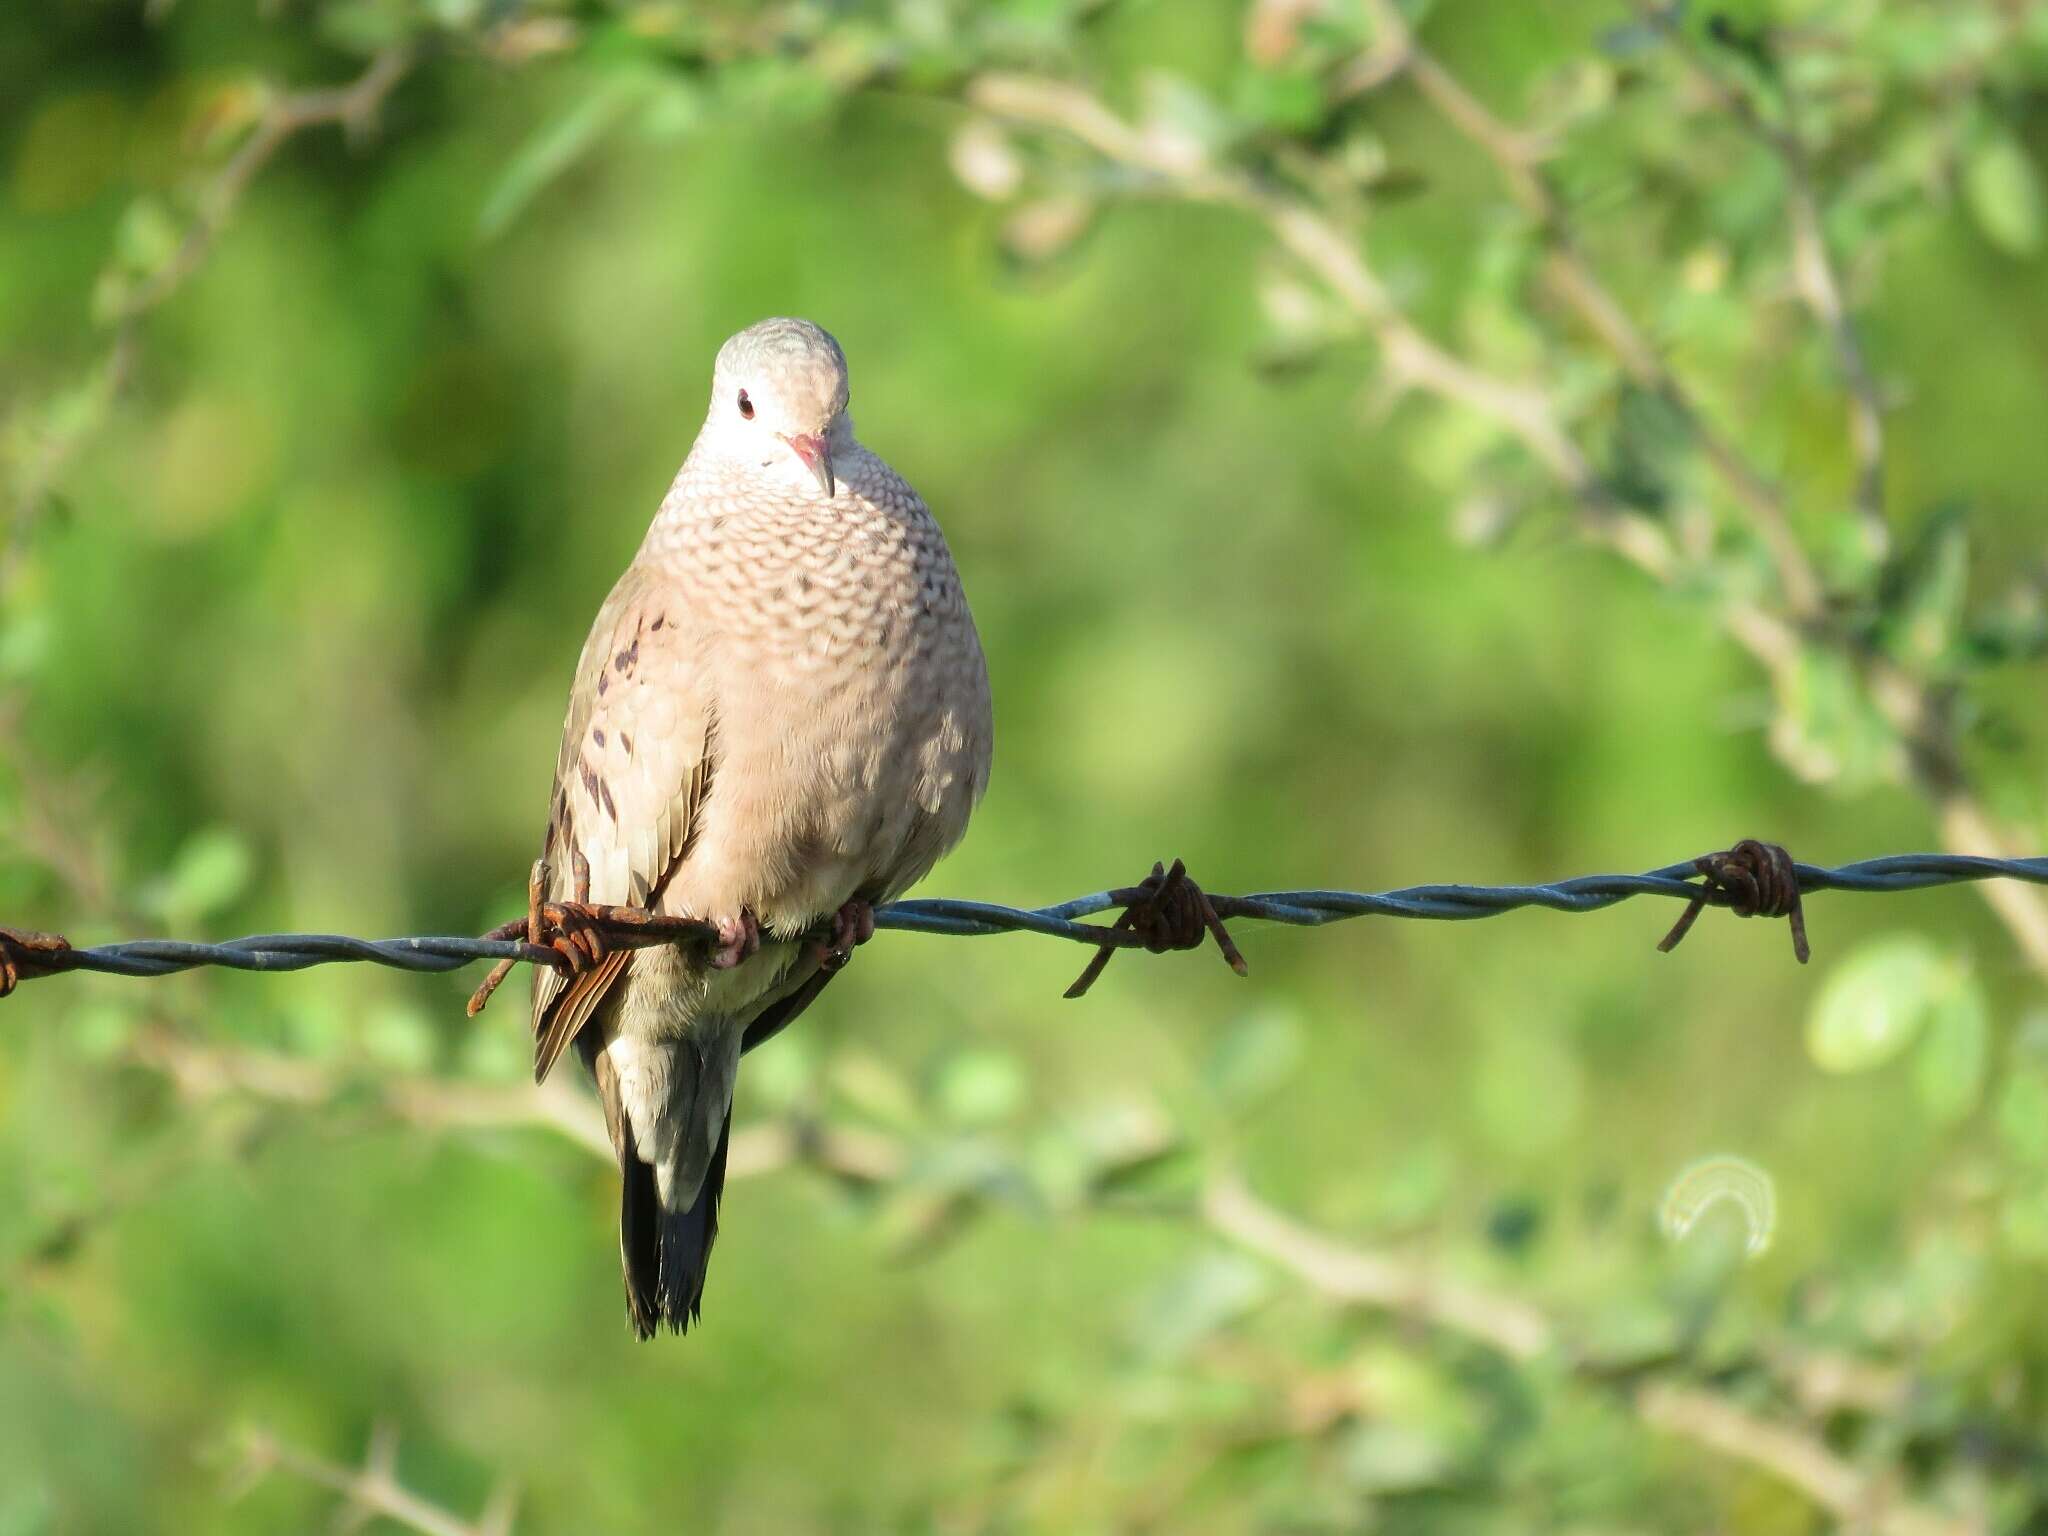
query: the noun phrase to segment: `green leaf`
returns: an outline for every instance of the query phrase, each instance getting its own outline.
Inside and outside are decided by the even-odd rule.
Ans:
[[[1026,1077],[1014,1058],[1005,1052],[974,1047],[956,1052],[941,1067],[933,1094],[941,1114],[957,1125],[972,1126],[996,1123],[1012,1116],[1026,1097]]]
[[[1189,172],[1207,165],[1234,137],[1238,127],[1224,110],[1189,79],[1167,71],[1150,71],[1140,80],[1141,121],[1154,153],[1166,156],[1170,163]]]
[[[173,259],[183,244],[184,232],[160,198],[144,196],[133,201],[122,215],[115,233],[115,258],[131,273],[152,276]]]
[[[1235,80],[1231,103],[1238,116],[1259,126],[1304,135],[1318,127],[1324,116],[1324,95],[1320,82],[1312,75],[1296,71],[1280,72],[1246,69]]]
[[[1273,1090],[1296,1068],[1302,1055],[1302,1031],[1298,1013],[1283,1006],[1270,1005],[1253,1010],[1236,1022],[1218,1043],[1204,1064],[1203,1080],[1218,1102],[1240,1108]]]
[[[360,1043],[368,1057],[379,1066],[403,1073],[420,1074],[431,1068],[435,1059],[437,1044],[433,1023],[419,1008],[401,1004],[388,1004],[378,1008],[367,1017],[361,1026]]]
[[[1372,1493],[1408,1492],[1450,1484],[1456,1458],[1443,1436],[1402,1424],[1381,1421],[1359,1424],[1346,1436],[1340,1460],[1345,1478],[1354,1486]]]
[[[111,1060],[125,1048],[134,1034],[136,1017],[132,1009],[114,1001],[96,1000],[78,1008],[71,1016],[65,1034],[66,1040],[87,1059],[99,1061]]]
[[[334,0],[318,12],[319,32],[324,39],[342,50],[367,57],[403,41],[415,31],[415,18],[402,0]]]
[[[1270,1283],[1266,1272],[1251,1259],[1231,1251],[1210,1251],[1171,1274],[1144,1299],[1133,1328],[1133,1342],[1144,1355],[1155,1360],[1170,1360],[1182,1355],[1205,1338],[1245,1316],[1265,1298]]]
[[[922,1121],[916,1097],[895,1068],[878,1057],[864,1052],[848,1051],[835,1058],[829,1068],[830,1082],[837,1095],[853,1109],[878,1123],[900,1129],[914,1128]]]
[[[2025,1064],[2015,1068],[2007,1078],[1997,1102],[1996,1122],[2000,1140],[2016,1160],[2037,1167],[2048,1163],[2048,1074],[2035,1064]]]
[[[2036,1263],[2048,1262],[2048,1188],[2033,1185],[2006,1196],[2000,1212],[2002,1237],[2015,1257]]]
[[[534,134],[515,152],[485,200],[479,216],[479,234],[487,240],[503,234],[541,191],[571,168],[626,111],[646,97],[653,82],[645,71],[617,67],[602,85]]]
[[[1503,1023],[1490,1032],[1469,1083],[1473,1107],[1483,1131],[1494,1144],[1511,1153],[1524,1156],[1564,1144],[1582,1114],[1586,1095],[1584,1070],[1567,1044],[1548,1032],[1518,1021]]]
[[[1910,1044],[1936,1006],[1957,990],[1961,971],[1928,940],[1915,934],[1898,934],[1871,940],[1837,965],[1817,993],[1807,1023],[1807,1046],[1813,1061],[1824,1070],[1839,1073],[1865,1072],[1891,1061]]]
[[[1951,990],[1937,996],[1929,1011],[1913,1064],[1913,1082],[1928,1117],[1938,1124],[1953,1124],[1972,1113],[1982,1095],[1988,1064],[1990,1029],[1988,1004],[1981,985],[1973,973],[1962,970]]]
[[[1927,669],[1950,655],[1963,619],[1969,567],[1968,528],[1961,508],[1947,506],[1935,514],[1899,566],[1886,594],[1888,647],[1902,660]]]
[[[1852,793],[1898,779],[1905,765],[1897,736],[1867,697],[1849,660],[1833,651],[1807,648],[1776,674],[1778,710],[1769,734],[1774,752],[1803,780],[1827,784],[1843,793]]]
[[[244,893],[253,874],[254,860],[248,845],[238,833],[226,828],[209,828],[194,835],[183,845],[165,875],[144,892],[144,904],[170,921],[202,919],[230,905]]]
[[[0,1536],[40,1536],[61,1530],[64,1526],[58,1514],[58,1503],[48,1488],[38,1480],[20,1482],[0,1495]]]
[[[702,91],[695,82],[681,77],[662,79],[652,90],[640,115],[640,131],[652,142],[673,142],[697,131],[707,117]]]
[[[1612,464],[1609,477],[1615,493],[1630,504],[1648,512],[1662,512],[1670,499],[1671,487],[1691,449],[1692,435],[1682,415],[1660,394],[1625,382],[1617,401],[1613,432]]]
[[[757,1107],[770,1112],[788,1112],[811,1095],[816,1073],[815,1055],[808,1037],[797,1031],[788,1031],[776,1039],[773,1050],[756,1051],[747,1058],[748,1097]]]
[[[2014,256],[2032,256],[2042,247],[2043,213],[2039,185],[2034,167],[2019,140],[2009,132],[1997,132],[1978,145],[1964,170],[1965,199],[1983,234],[1993,245]]]

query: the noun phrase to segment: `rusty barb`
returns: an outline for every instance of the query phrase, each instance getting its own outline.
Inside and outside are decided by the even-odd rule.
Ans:
[[[1153,953],[1197,948],[1211,935],[1231,969],[1240,977],[1248,975],[1248,965],[1238,950],[1209,896],[1187,874],[1183,860],[1176,858],[1170,870],[1156,861],[1151,874],[1137,886],[1108,893],[1125,908],[1110,930],[1133,932],[1145,949]],[[1088,993],[1120,946],[1107,941],[1062,997],[1076,999]]]
[[[1728,851],[1700,856],[1692,864],[1704,879],[1700,889],[1658,946],[1659,952],[1669,952],[1683,940],[1702,911],[1717,896],[1738,917],[1788,918],[1795,957],[1800,964],[1809,963],[1810,951],[1804,921],[1799,868],[1782,846],[1747,838]]]
[[[72,953],[71,947],[62,936],[40,932],[0,928],[0,998],[9,995],[21,980],[53,974],[68,967],[59,957]]]
[[[1782,847],[1750,839],[1726,851],[1632,875],[1591,875],[1537,885],[1424,885],[1377,892],[1312,889],[1222,897],[1203,892],[1178,861],[1135,886],[1094,892],[1057,905],[1028,909],[950,898],[901,900],[873,910],[874,927],[962,938],[1027,932],[1083,944],[1098,952],[1067,995],[1085,994],[1117,948],[1190,949],[1213,937],[1232,969],[1243,975],[1246,966],[1223,922],[1244,919],[1309,928],[1369,916],[1468,921],[1530,907],[1583,915],[1640,896],[1663,896],[1688,903],[1685,912],[1659,947],[1668,951],[1684,937],[1705,905],[1725,907],[1738,915],[1787,918],[1799,960],[1808,960],[1801,898],[1821,889],[1884,894],[1998,878],[2048,885],[2048,857],[2008,859],[1937,853],[1886,856],[1832,868],[1795,863]],[[545,900],[545,870],[530,884],[527,915],[479,937],[409,937],[379,940],[320,934],[260,935],[213,944],[154,938],[76,949],[57,935],[0,928],[0,996],[26,980],[78,970],[125,976],[158,976],[202,966],[282,972],[338,961],[362,961],[415,971],[445,973],[484,959],[499,963],[471,1003],[479,1008],[514,963],[529,963],[574,972],[619,949],[717,942],[718,927],[704,920],[589,902],[587,869],[572,870],[575,900]],[[1110,911],[1120,914],[1110,923],[1083,921]]]

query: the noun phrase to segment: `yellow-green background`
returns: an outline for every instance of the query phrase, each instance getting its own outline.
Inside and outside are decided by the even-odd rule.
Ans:
[[[794,1168],[732,1184],[700,1335],[635,1345],[618,1295],[614,1173],[546,1129],[422,1130],[382,1108],[378,1083],[434,1076],[521,1088],[528,1044],[516,994],[467,1023],[473,981],[370,970],[35,982],[0,1007],[0,1533],[307,1529],[334,1501],[287,1475],[225,1505],[220,1470],[247,1425],[342,1461],[387,1421],[408,1483],[460,1512],[516,1479],[520,1531],[1814,1530],[1827,1518],[1764,1471],[1642,1429],[1628,1408],[1636,1368],[1708,1384],[1945,1506],[2041,1520],[2048,1017],[2041,979],[1971,892],[1813,899],[1814,966],[1794,966],[1781,928],[1709,915],[1675,955],[1653,951],[1673,907],[1295,931],[1239,925],[1248,982],[1207,956],[1120,959],[1084,1003],[1058,1000],[1084,952],[1045,940],[881,936],[819,1006],[742,1073],[741,1122],[796,1108],[901,1140],[912,1173],[881,1193]],[[1458,512],[1494,466],[1456,408],[1374,398],[1371,344],[1340,338],[1319,368],[1275,370],[1259,288],[1284,269],[1253,222],[1166,196],[1117,205],[1048,263],[1005,255],[1004,220],[949,173],[950,91],[915,78],[789,111],[805,74],[697,93],[689,132],[646,129],[637,97],[503,221],[483,215],[536,142],[644,63],[622,11],[572,8],[589,45],[517,68],[481,58],[454,24],[360,140],[309,130],[257,178],[194,278],[143,324],[130,387],[78,443],[9,567],[1,624],[0,919],[72,935],[474,932],[518,910],[576,647],[695,432],[717,343],[764,314],[812,316],[845,344],[861,436],[922,490],[950,538],[991,659],[999,738],[989,798],[926,892],[1032,905],[1127,881],[1176,854],[1216,890],[1520,881],[1650,867],[1759,834],[1821,863],[1936,845],[1926,801],[1876,769],[1804,782],[1768,742],[1785,702],[1717,626],[1712,595],[1662,589],[1575,535],[1569,506],[1526,470],[1527,515],[1494,546],[1457,537]],[[1595,259],[1746,449],[1791,490],[1800,533],[1830,562],[1849,483],[1840,379],[1788,282],[1778,184],[1737,129],[1681,122],[1659,62],[1602,53],[1626,7],[1443,0],[1425,35],[1509,119],[1545,111],[1571,69],[1608,70],[1612,101],[1574,120],[1557,161]],[[91,294],[140,197],[183,217],[198,106],[253,71],[291,86],[347,79],[377,8],[181,0],[154,22],[125,0],[17,0],[0,19],[0,387],[16,474],[107,343]],[[1972,603],[1995,603],[2044,565],[2048,271],[1962,149],[1882,230],[1835,231],[1888,406],[1889,510],[1900,548],[1946,503],[1967,509]],[[1322,1302],[1173,1212],[1114,1211],[1069,1198],[1086,1137],[1117,1114],[1172,1124],[1284,1211],[1539,1301],[1585,1338],[1652,1339],[1610,1386]],[[1372,212],[1374,259],[1431,332],[1540,378],[1587,339],[1518,277],[1510,206],[1486,164],[1398,84],[1352,117],[1408,175]],[[1871,1072],[1823,1071],[1805,1031],[1829,969],[1898,933],[1922,934],[1987,1005],[1986,1063],[1941,1101],[1923,1039]],[[1239,100],[1240,8],[1153,0],[1066,23],[1052,4],[1004,7],[1053,68],[1128,102],[1148,70]],[[1827,196],[1849,195],[1907,130],[2048,147],[2048,34],[2022,16],[2016,41],[1974,51],[1968,121],[1930,85],[1819,165]],[[1962,679],[1964,741],[1996,808],[2044,848],[2041,674],[2012,664]],[[1665,1242],[1655,1212],[1678,1171],[1705,1154],[1741,1155],[1775,1178],[1777,1231],[1746,1266]],[[1910,1373],[1907,1407],[1804,1418],[1754,1361],[1785,1338]],[[1943,6],[1739,6],[1907,72]],[[157,1036],[301,1062],[334,1093],[182,1089],[146,1049]],[[1331,1375],[1365,1383],[1349,1419],[1295,1433],[1287,1405]],[[928,29],[973,7],[872,7],[874,28]]]

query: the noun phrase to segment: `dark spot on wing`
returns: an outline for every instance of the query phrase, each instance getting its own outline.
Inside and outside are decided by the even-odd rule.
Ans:
[[[664,627],[665,621],[665,615],[658,615],[653,621],[649,628],[653,631],[659,631]]]
[[[616,824],[618,818],[615,804],[607,781],[599,780],[599,792],[603,808],[610,819]]]
[[[593,800],[599,799],[602,782],[594,768],[585,760],[579,756],[578,762],[582,783],[587,796]]]
[[[557,779],[555,812],[551,820],[550,841],[559,852],[565,854],[575,846],[574,822],[568,792]]]
[[[620,650],[614,658],[614,664],[617,671],[624,674],[637,662],[638,640],[637,635],[635,640],[627,647]]]
[[[632,737],[622,730],[620,736],[622,747],[626,755],[631,756],[633,752]]]
[[[601,670],[597,684],[597,691],[600,696],[604,694],[607,688],[610,674]]]
[[[606,735],[602,728],[593,728],[592,735],[593,742],[602,749],[606,744]]]

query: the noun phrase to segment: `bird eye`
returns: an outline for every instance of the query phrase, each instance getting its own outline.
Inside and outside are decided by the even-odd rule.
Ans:
[[[741,390],[738,395],[738,408],[743,418],[751,420],[755,414],[755,409],[745,390]]]

